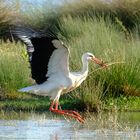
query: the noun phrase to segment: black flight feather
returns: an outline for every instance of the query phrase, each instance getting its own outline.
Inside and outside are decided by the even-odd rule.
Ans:
[[[52,41],[52,40],[57,39],[58,41],[58,38],[46,35],[31,29],[30,28],[22,27],[18,26],[20,27],[16,27],[13,29],[12,30],[13,35],[17,36],[19,39],[25,43],[27,47],[27,51],[29,55],[29,61],[31,66],[31,70],[32,78],[37,82],[35,83],[40,84],[44,82],[49,78],[47,77],[46,77],[48,70],[48,66],[49,60],[53,52],[56,48],[53,46]]]

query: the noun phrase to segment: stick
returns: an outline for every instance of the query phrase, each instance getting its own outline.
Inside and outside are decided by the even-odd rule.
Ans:
[[[106,64],[107,65],[99,68],[98,68],[88,74],[90,75],[95,72],[102,69],[107,68],[109,66],[116,64],[124,64],[126,62],[123,61],[121,62],[114,62]]]

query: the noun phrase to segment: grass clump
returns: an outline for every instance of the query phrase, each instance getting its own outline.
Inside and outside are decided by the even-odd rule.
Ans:
[[[94,19],[89,18],[84,20],[80,18],[74,18],[70,16],[68,17],[64,17],[61,21],[61,27],[58,36],[64,40],[69,47],[71,51],[71,66],[72,70],[76,70],[80,69],[81,63],[81,56],[84,52],[89,51],[87,52],[92,52],[98,57],[102,58],[105,62],[110,63],[115,63],[109,66],[105,69],[100,69],[96,66],[90,66],[90,70],[89,75],[87,79],[81,87],[75,91],[81,94],[75,97],[79,99],[77,104],[81,104],[81,108],[84,107],[89,110],[99,110],[105,107],[104,105],[109,98],[120,98],[120,96],[128,96],[130,100],[129,96],[140,96],[140,92],[139,71],[140,67],[139,62],[139,53],[138,55],[140,40],[132,37],[130,41],[125,38],[125,33],[121,32],[120,31],[115,24],[109,23],[109,17],[107,22],[101,17],[98,19]],[[119,104],[117,103],[119,109]],[[121,107],[121,102],[120,105]]]
[[[5,95],[11,98],[15,98],[17,95],[15,91],[20,88],[26,86],[28,83],[29,85],[29,73],[28,62],[24,60],[23,56],[22,58],[22,53],[23,55],[25,51],[23,45],[22,48],[20,43],[17,43],[17,44],[9,42],[5,43],[1,40],[0,43],[0,90],[2,94],[1,93],[1,98],[5,98]],[[9,94],[8,93],[8,92],[12,94],[11,95]]]
[[[106,17],[110,16],[110,20],[113,24],[114,23],[124,31],[126,32],[131,30],[132,31],[137,25],[139,29],[140,17],[140,13],[139,9],[140,7],[140,3],[138,0],[134,1],[124,0],[118,0],[110,2],[106,2],[95,0],[81,0],[83,1],[70,2],[72,3],[67,3],[63,6],[61,8],[60,12],[64,15],[70,15],[73,17],[81,17],[81,18],[85,17],[98,18],[100,19],[101,15],[105,20],[106,18]]]
[[[10,4],[8,0],[1,0],[0,3],[0,38],[4,39],[5,41],[8,37],[10,39],[12,38],[9,30],[11,25],[12,25],[13,21],[13,20],[15,17],[16,14],[17,16],[17,12],[15,7],[11,5]]]

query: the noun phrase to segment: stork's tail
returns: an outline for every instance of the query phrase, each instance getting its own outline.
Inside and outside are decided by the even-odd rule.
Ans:
[[[49,96],[47,92],[45,91],[47,90],[42,90],[40,87],[40,85],[31,85],[33,86],[29,86],[18,90],[20,92],[26,92],[37,95],[44,96]]]
[[[30,86],[17,90],[20,92],[27,92],[31,93],[35,91],[36,87],[35,89],[35,86]]]

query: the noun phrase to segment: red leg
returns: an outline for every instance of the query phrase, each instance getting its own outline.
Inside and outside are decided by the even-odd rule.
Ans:
[[[54,110],[56,109],[52,110],[52,112],[60,114],[69,116],[74,118],[78,120],[79,122],[84,123],[84,120],[82,118],[71,113],[66,112],[62,110]]]
[[[82,118],[82,117],[78,112],[71,110],[62,110],[68,113],[71,113],[77,116]]]
[[[71,110],[63,110],[64,112],[71,113],[78,116],[82,118],[82,117],[78,112]],[[56,102],[55,105],[55,109],[58,110],[58,102]],[[61,107],[60,110],[62,110]],[[53,104],[54,106],[54,103]]]
[[[56,102],[55,105],[55,110],[58,110],[58,102]]]
[[[50,108],[50,112],[51,110],[52,112],[64,115],[70,116],[78,120],[79,122],[84,123],[84,119],[82,119],[81,115],[75,111],[67,110],[58,110],[58,102],[54,103],[53,101]],[[55,109],[54,107],[55,104]]]

